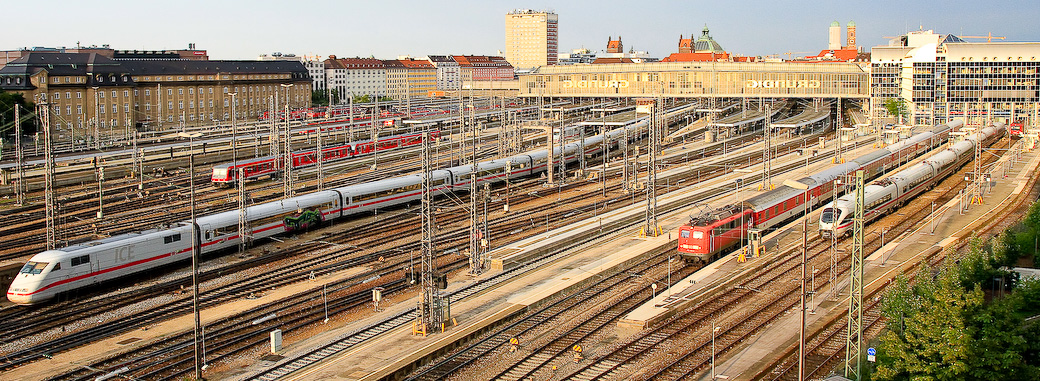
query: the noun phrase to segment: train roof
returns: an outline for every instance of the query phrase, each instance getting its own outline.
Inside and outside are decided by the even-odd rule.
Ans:
[[[739,205],[730,204],[693,217],[692,215],[688,225],[692,226],[705,226],[731,217],[740,213],[746,208],[743,204]]]

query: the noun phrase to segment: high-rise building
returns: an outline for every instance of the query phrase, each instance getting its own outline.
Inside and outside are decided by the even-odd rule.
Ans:
[[[514,67],[520,69],[530,69],[536,67],[556,64],[558,56],[558,15],[551,11],[537,11],[526,9],[518,9],[507,14],[505,18],[506,50],[506,60]]]
[[[891,99],[900,99],[905,103],[909,118],[902,121],[907,124],[920,125],[935,125],[959,118],[967,118],[966,124],[981,124],[989,122],[1037,118],[1040,86],[1040,42],[967,42],[955,35],[937,34],[930,30],[909,32],[890,41],[889,45],[872,47],[870,59],[870,92],[874,117],[889,117],[885,104]]]

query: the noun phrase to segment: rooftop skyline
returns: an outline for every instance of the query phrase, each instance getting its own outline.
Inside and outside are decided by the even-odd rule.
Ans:
[[[795,52],[794,56],[811,55],[827,48],[827,30],[832,21],[857,23],[858,45],[868,48],[888,43],[884,36],[894,36],[921,28],[943,34],[1005,36],[995,42],[1040,41],[1040,30],[1032,23],[1040,17],[1040,4],[1033,0],[1000,0],[987,2],[952,0],[943,3],[883,0],[868,2],[778,1],[689,2],[573,1],[557,4],[545,4],[510,1],[469,2],[456,0],[439,1],[342,2],[257,0],[253,1],[208,1],[186,0],[176,4],[109,0],[86,2],[59,0],[42,7],[23,1],[5,5],[7,15],[22,15],[4,20],[9,32],[0,37],[0,51],[28,47],[70,47],[109,44],[112,48],[148,50],[185,49],[190,42],[207,51],[211,59],[251,59],[274,52],[323,56],[393,58],[399,55],[458,54],[494,55],[505,48],[504,15],[515,9],[554,10],[559,16],[560,53],[583,47],[596,51],[605,49],[608,36],[623,38],[625,50],[647,51],[658,59],[676,51],[679,35],[697,37],[706,24],[714,37],[729,53],[754,56]],[[965,39],[984,43],[986,39]]]

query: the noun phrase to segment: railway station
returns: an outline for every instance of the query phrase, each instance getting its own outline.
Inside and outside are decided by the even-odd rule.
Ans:
[[[973,236],[995,236],[1025,213],[1039,192],[1036,135],[1039,43],[973,44],[921,30],[878,52],[869,63],[743,62],[673,62],[543,66],[518,77],[518,90],[509,96],[459,92],[451,96],[289,109],[209,125],[135,131],[100,149],[78,149],[54,140],[46,102],[32,112],[44,128],[32,141],[20,141],[0,162],[5,244],[0,254],[0,278],[8,292],[0,307],[6,326],[4,374],[15,379],[182,379],[199,363],[206,378],[239,380],[600,379],[792,379],[822,379],[855,364],[883,329],[879,298],[898,277],[963,251]],[[909,101],[906,117],[886,114],[884,103],[895,97]],[[968,82],[999,79],[1005,88],[962,89]],[[919,94],[924,74],[951,82]]]

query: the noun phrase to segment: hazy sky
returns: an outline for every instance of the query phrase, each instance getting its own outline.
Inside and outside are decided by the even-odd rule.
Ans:
[[[115,49],[181,49],[191,42],[208,51],[211,59],[253,59],[263,53],[279,52],[303,55],[373,56],[386,59],[401,55],[424,56],[430,54],[493,54],[504,49],[504,15],[514,8],[551,9],[559,15],[560,52],[582,47],[603,51],[608,36],[622,36],[626,51],[634,47],[660,58],[677,51],[678,35],[697,35],[707,23],[713,37],[731,54],[762,55],[789,52],[818,52],[827,47],[829,24],[836,19],[844,26],[850,19],[858,24],[858,45],[869,47],[887,43],[883,36],[893,36],[922,27],[942,34],[1007,36],[1007,41],[1040,41],[1040,0],[954,0],[934,1],[894,0],[826,1],[762,0],[668,1],[646,0],[537,1],[533,2],[489,0],[364,1],[264,0],[240,1],[211,0],[149,1],[94,0],[90,1],[55,0],[47,2],[5,1],[0,50],[39,46],[53,47],[108,44]]]

